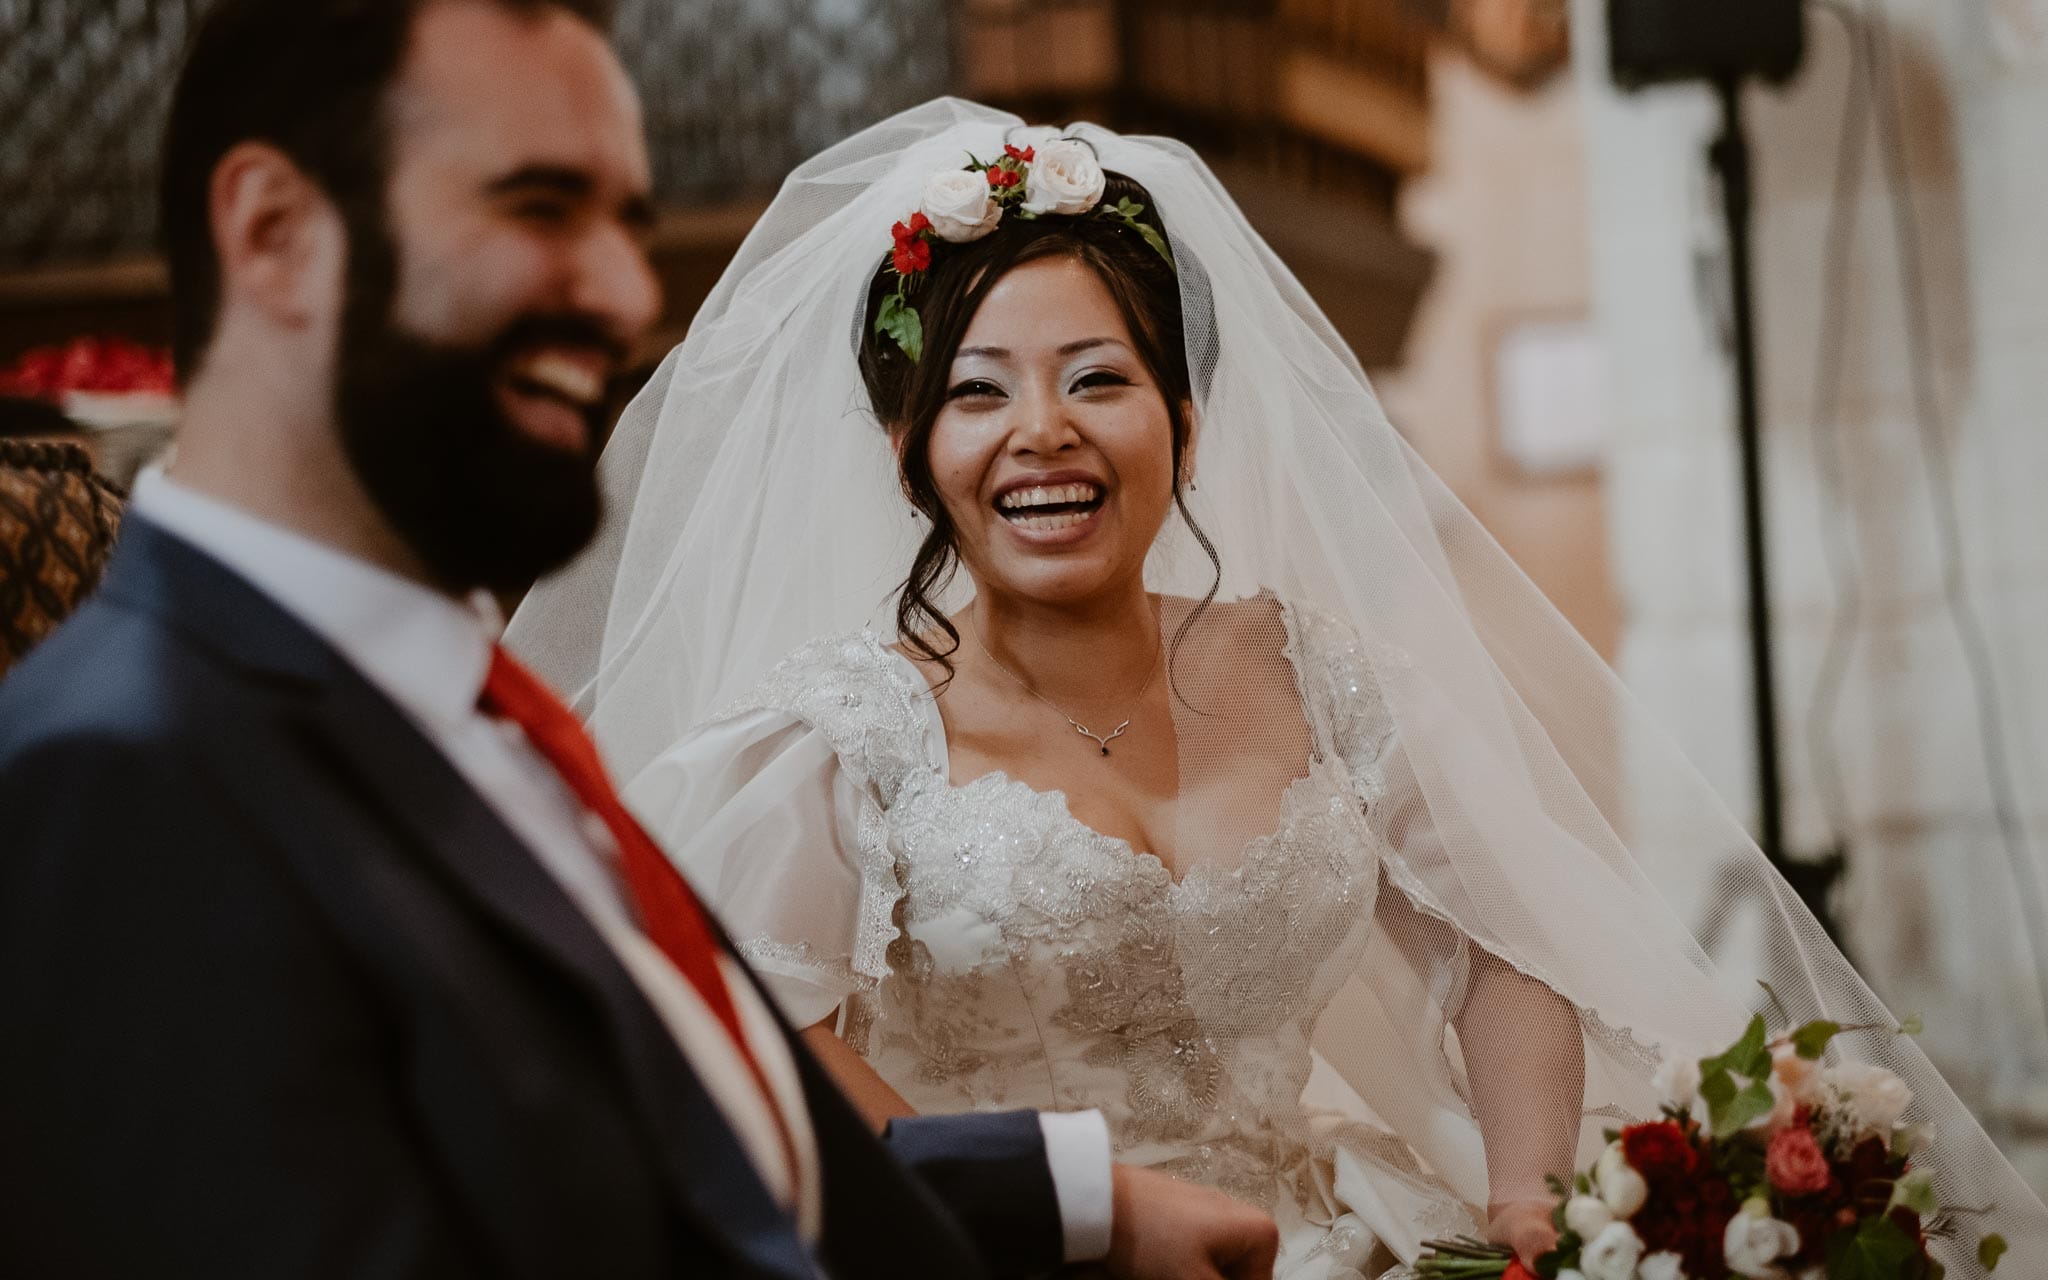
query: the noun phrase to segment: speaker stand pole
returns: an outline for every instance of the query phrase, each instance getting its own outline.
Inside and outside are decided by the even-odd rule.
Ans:
[[[1729,239],[1732,337],[1742,486],[1758,793],[1758,844],[1772,863],[1784,869],[1782,794],[1779,760],[1761,451],[1761,420],[1753,293],[1751,155],[1742,115],[1740,79],[1725,77],[1714,82],[1721,107],[1722,132],[1709,148],[1710,161],[1718,175]]]
[[[1846,942],[1828,899],[1833,884],[1846,866],[1846,850],[1838,848],[1817,860],[1791,858],[1785,844],[1764,499],[1758,352],[1754,317],[1752,215],[1752,159],[1742,113],[1741,78],[1727,75],[1713,82],[1721,109],[1722,131],[1709,147],[1709,158],[1720,184],[1729,244],[1731,320],[1742,493],[1757,779],[1757,842],[1769,861],[1781,872],[1839,946]]]

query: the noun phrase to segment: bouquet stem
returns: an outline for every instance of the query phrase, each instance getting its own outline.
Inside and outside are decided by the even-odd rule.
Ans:
[[[1511,1275],[1526,1276],[1527,1272],[1518,1264],[1512,1250],[1471,1236],[1461,1236],[1456,1238],[1425,1241],[1426,1251],[1416,1264],[1417,1274],[1427,1280],[1500,1280]]]

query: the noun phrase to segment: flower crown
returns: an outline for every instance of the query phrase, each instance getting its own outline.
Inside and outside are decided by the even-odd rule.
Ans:
[[[922,357],[923,329],[920,313],[910,300],[912,292],[930,268],[935,241],[962,245],[992,234],[1007,213],[1026,221],[1049,215],[1102,217],[1115,220],[1139,235],[1172,267],[1174,260],[1166,240],[1155,227],[1139,220],[1147,206],[1124,197],[1111,207],[1101,204],[1108,180],[1092,148],[1080,140],[1062,138],[1022,149],[1005,144],[1003,157],[988,165],[970,153],[967,168],[938,171],[925,185],[917,212],[892,227],[894,245],[889,264],[898,279],[895,291],[883,299],[874,329],[890,338],[914,363]]]

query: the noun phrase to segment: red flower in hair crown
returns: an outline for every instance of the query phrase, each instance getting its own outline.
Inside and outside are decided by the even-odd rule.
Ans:
[[[914,362],[922,358],[923,324],[912,296],[931,265],[935,244],[965,244],[992,234],[1006,215],[1029,220],[1047,216],[1098,216],[1116,220],[1140,236],[1171,265],[1174,258],[1159,230],[1139,219],[1146,207],[1127,198],[1110,207],[1102,204],[1107,178],[1092,148],[1081,140],[1060,138],[1035,147],[1004,146],[1004,155],[991,165],[969,154],[967,167],[939,171],[926,182],[917,211],[893,226],[890,268],[898,278],[895,291],[883,299],[874,330],[888,337]]]

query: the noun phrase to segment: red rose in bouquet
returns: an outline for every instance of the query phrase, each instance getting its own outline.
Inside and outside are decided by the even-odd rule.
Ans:
[[[1628,1162],[1654,1186],[1690,1178],[1699,1168],[1699,1156],[1686,1132],[1674,1121],[1668,1120],[1631,1126],[1622,1130],[1621,1141]]]
[[[1783,1130],[1772,1138],[1766,1152],[1766,1172],[1773,1189],[1790,1196],[1815,1195],[1827,1190],[1833,1178],[1826,1155],[1809,1129],[1797,1127]]]

